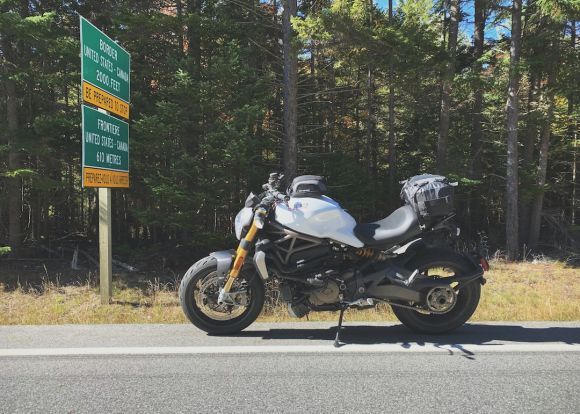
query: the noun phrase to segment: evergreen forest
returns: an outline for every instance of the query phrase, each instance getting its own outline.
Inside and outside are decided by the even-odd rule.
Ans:
[[[457,218],[466,239],[484,238],[492,251],[498,250],[514,261],[532,252],[561,255],[580,254],[580,48],[578,44],[580,0],[98,0],[70,1],[42,0],[0,0],[0,253],[26,258],[40,246],[49,247],[68,240],[94,247],[98,244],[98,199],[96,189],[81,187],[81,105],[79,13],[101,29],[131,53],[130,189],[112,189],[114,253],[181,246],[193,253],[234,246],[233,220],[250,191],[258,193],[272,171],[282,171],[289,177],[305,174],[324,175],[330,194],[359,221],[380,220],[401,205],[399,181],[424,172],[442,174],[459,183],[456,189]]]

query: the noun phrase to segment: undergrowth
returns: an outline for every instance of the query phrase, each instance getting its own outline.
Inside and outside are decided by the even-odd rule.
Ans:
[[[182,323],[187,322],[180,307],[177,295],[178,280],[170,283],[162,283],[158,278],[135,285],[127,283],[126,277],[115,276],[113,293],[113,304],[106,306],[101,305],[96,284],[98,275],[88,274],[85,280],[62,285],[58,275],[51,277],[47,274],[39,286],[19,285],[11,290],[0,284],[0,324],[79,324],[124,323]],[[490,271],[486,274],[487,284],[483,287],[480,305],[472,320],[500,321],[549,320],[561,321],[580,320],[580,270],[570,268],[559,262],[541,261],[516,263],[494,260]],[[389,307],[381,305],[376,308],[362,311],[350,310],[346,313],[347,320],[390,321],[396,320]],[[297,320],[289,317],[285,305],[281,303],[270,293],[264,310],[259,321],[284,321]],[[337,315],[332,313],[312,312],[307,320],[337,320]]]

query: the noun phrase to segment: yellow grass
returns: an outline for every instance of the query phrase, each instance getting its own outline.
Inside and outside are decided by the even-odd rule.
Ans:
[[[186,321],[179,305],[176,291],[160,283],[153,283],[141,288],[128,288],[124,282],[117,282],[113,293],[114,303],[108,306],[100,305],[97,288],[90,283],[65,286],[60,286],[54,282],[47,282],[39,289],[19,287],[11,291],[0,284],[0,324],[33,324],[154,323],[182,323]],[[492,270],[486,274],[487,284],[483,287],[480,305],[472,320],[500,321],[505,320],[554,320],[559,321],[580,320],[580,270],[566,267],[559,262],[529,263],[509,263],[497,261],[492,263]],[[389,308],[382,306],[375,309],[360,311],[351,310],[346,313],[348,320],[391,321],[395,319]],[[285,309],[281,306],[266,310],[259,319],[263,321],[282,321],[295,320],[288,317]],[[324,313],[311,313],[308,320],[336,320],[336,314]]]

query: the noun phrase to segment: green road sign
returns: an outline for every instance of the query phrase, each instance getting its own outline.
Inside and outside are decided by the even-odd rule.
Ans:
[[[129,102],[130,98],[130,55],[114,41],[84,18],[81,15],[80,20],[81,54],[81,64],[82,80],[87,82],[124,101]]]
[[[83,167],[90,167],[99,169],[129,172],[129,125],[125,122],[119,119],[98,111],[87,106],[82,105],[82,137]]]

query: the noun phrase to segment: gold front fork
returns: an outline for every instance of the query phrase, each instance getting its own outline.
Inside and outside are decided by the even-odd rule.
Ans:
[[[224,286],[224,292],[229,293],[231,288],[234,281],[238,276],[244,263],[246,257],[256,235],[258,228],[255,221],[253,221],[249,230],[244,238],[240,242],[236,252],[236,256],[234,260],[232,268],[229,273],[229,276]]]

